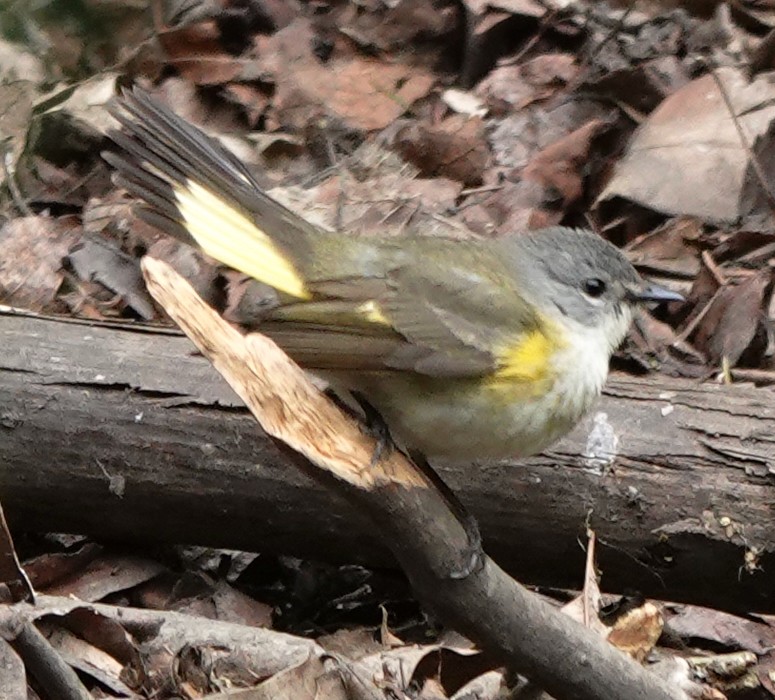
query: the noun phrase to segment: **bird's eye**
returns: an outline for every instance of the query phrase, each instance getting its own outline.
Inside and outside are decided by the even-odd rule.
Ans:
[[[584,281],[582,287],[585,293],[592,298],[597,298],[601,296],[605,293],[607,287],[605,282],[598,278],[591,278]]]

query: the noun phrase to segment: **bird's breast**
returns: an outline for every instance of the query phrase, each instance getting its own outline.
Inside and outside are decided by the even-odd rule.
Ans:
[[[598,397],[607,376],[610,350],[603,335],[579,325],[570,327],[560,339],[546,334],[526,336],[519,345],[513,345],[507,362],[491,376],[464,378],[424,376],[408,372],[360,373],[356,382],[351,375],[341,377],[341,384],[362,393],[384,418],[399,445],[419,451],[429,458],[454,462],[490,461],[529,456],[545,449],[572,429]]]

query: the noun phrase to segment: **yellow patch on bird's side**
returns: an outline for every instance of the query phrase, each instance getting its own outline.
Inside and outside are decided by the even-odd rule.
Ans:
[[[304,282],[291,261],[274,244],[270,237],[265,233],[247,216],[200,184],[188,179],[185,185],[173,185],[179,211],[188,232],[205,253],[222,263],[289,295],[302,299],[310,298]]]
[[[523,388],[529,386],[533,395],[547,390],[547,383],[551,381],[553,373],[551,363],[552,357],[564,344],[553,329],[543,328],[536,328],[518,338],[512,343],[502,348],[498,355],[498,368],[492,376],[493,386],[504,388],[518,384]]]

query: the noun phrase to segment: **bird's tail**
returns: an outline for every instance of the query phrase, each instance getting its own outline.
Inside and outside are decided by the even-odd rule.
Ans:
[[[268,196],[241,162],[217,142],[158,103],[143,91],[136,88],[125,92],[113,104],[111,112],[122,128],[109,134],[117,148],[102,155],[116,169],[115,182],[144,202],[139,214],[156,228],[200,249],[220,262],[263,282],[288,295],[301,299],[309,298],[302,270],[312,254],[311,246],[320,231]]]

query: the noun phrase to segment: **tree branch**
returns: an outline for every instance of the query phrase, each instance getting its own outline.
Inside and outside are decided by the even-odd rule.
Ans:
[[[519,671],[558,698],[625,700],[679,698],[677,691],[590,632],[524,589],[485,555],[483,565],[459,580],[449,575],[466,566],[467,534],[438,490],[397,449],[374,465],[370,464],[376,443],[314,387],[304,373],[268,339],[258,335],[243,336],[218,317],[168,265],[147,257],[142,264],[150,292],[238,393],[267,433],[309,459],[325,475],[333,475],[346,496],[371,516],[410,579],[419,598],[445,621],[465,634],[512,669]]]

